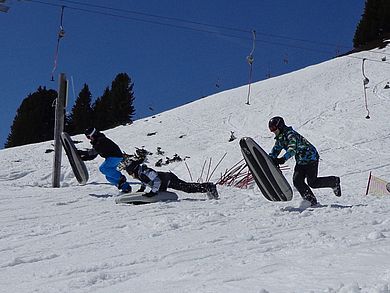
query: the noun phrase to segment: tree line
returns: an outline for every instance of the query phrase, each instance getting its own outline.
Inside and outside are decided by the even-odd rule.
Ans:
[[[354,48],[364,47],[372,43],[374,47],[381,42],[386,38],[390,38],[390,0],[366,0],[365,5],[364,12],[360,21],[357,26],[353,40]]]
[[[92,96],[87,84],[85,84],[75,102],[70,114],[65,117],[65,130],[72,135],[81,133],[87,128],[93,126],[101,130],[103,130],[130,123],[135,113],[135,109],[133,104],[134,100],[133,83],[130,77],[125,73],[119,73],[112,83],[111,88],[107,87],[104,91],[103,95],[92,102]],[[55,117],[54,113],[55,109],[53,104],[57,96],[57,92],[40,86],[37,91],[27,96],[17,110],[11,129],[10,133],[5,144],[5,148],[40,142],[53,139],[54,135],[54,123]],[[382,43],[385,38],[390,39],[390,0],[366,0],[364,11],[362,17],[357,26],[353,40],[354,49],[374,47]]]
[[[134,84],[128,74],[124,73],[119,73],[112,82],[110,87],[106,87],[102,96],[98,97],[93,103],[89,86],[85,83],[79,94],[69,114],[65,116],[65,121],[64,130],[72,135],[83,133],[85,129],[93,126],[100,130],[106,130],[121,125],[132,123],[135,112],[134,101]],[[45,87],[39,86],[36,92],[28,95],[22,102],[16,112],[11,129],[4,146],[6,148],[18,146],[50,140],[54,139],[55,107],[55,103],[57,96],[57,91]]]

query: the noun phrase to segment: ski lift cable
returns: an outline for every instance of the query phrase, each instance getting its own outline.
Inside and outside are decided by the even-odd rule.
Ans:
[[[242,29],[224,26],[214,25],[206,23],[185,20],[177,18],[171,17],[162,16],[151,14],[128,10],[122,9],[118,9],[105,6],[90,4],[82,3],[75,1],[60,0],[58,1],[73,3],[82,6],[86,6],[114,11],[118,12],[134,14],[141,16],[151,17],[163,20],[167,20],[180,22],[195,25],[206,27],[210,27],[216,29],[221,29],[239,32],[242,33],[247,33],[251,31]],[[178,25],[166,23],[158,21],[143,19],[122,15],[101,11],[93,10],[85,8],[78,7],[66,5],[67,8],[70,9],[85,12],[96,14],[104,15],[114,17],[134,20],[143,22],[175,27],[187,29],[191,28]],[[53,3],[49,3],[45,1],[39,0],[29,0],[29,2],[37,3],[45,5],[56,6],[61,6],[63,5]],[[221,33],[214,30],[213,33]],[[199,31],[204,31],[203,29]]]
[[[141,12],[132,10],[115,8],[113,7],[87,3],[82,3],[78,1],[70,0],[58,0],[60,1],[68,3],[90,7],[115,11],[145,16],[150,17],[158,18],[168,20],[176,21],[184,23],[199,25],[228,30],[246,33],[250,32],[246,29],[238,28],[223,26],[201,22],[194,21],[171,17]],[[326,46],[335,47],[337,44],[308,40],[306,39],[294,38],[284,35],[280,35],[265,33],[257,33],[260,35],[274,38],[278,38],[286,40],[290,40],[317,44]],[[350,48],[349,46],[337,45],[339,47],[346,48]]]
[[[199,25],[228,30],[246,33],[249,31],[246,29],[229,27],[194,21],[177,18],[147,13],[131,10],[126,9],[122,9],[106,6],[94,4],[86,3],[82,3],[78,1],[70,0],[58,0],[60,1],[73,4],[102,9],[110,10],[118,12],[121,12],[133,14],[157,18],[176,21],[184,23]],[[314,43],[333,47],[337,45],[335,44],[325,42],[321,42],[304,39],[296,38],[292,38],[288,36],[265,33],[258,33],[258,34],[269,37],[285,39],[303,42]],[[347,46],[338,45],[339,47],[350,48]]]
[[[248,40],[248,38],[246,37],[210,30],[184,26],[180,25],[170,24],[161,22],[137,18],[121,15],[110,13],[81,8],[61,5],[47,2],[40,0],[29,0],[29,2],[36,3],[58,7],[65,7],[68,9],[75,10],[87,13],[104,15],[118,18],[127,19],[135,21],[155,24],[194,31],[225,36],[243,40]],[[259,42],[277,46],[281,46],[290,48],[294,48],[299,50],[310,51],[318,53],[327,54],[331,54],[335,53],[325,50],[315,49],[301,46],[293,45],[287,43],[279,42],[268,41],[266,40],[256,39],[255,42]],[[249,31],[238,29],[211,25],[203,23],[189,22],[189,23],[212,27],[217,28],[221,28],[243,32],[247,33]],[[317,42],[284,37],[284,39],[288,39],[296,41],[306,41],[312,44],[321,44]],[[380,62],[383,64],[390,64],[389,62],[382,61],[366,58],[368,60],[375,62]],[[362,57],[358,57],[346,55],[345,57],[358,59],[362,60]],[[379,52],[368,51],[372,53],[385,54]],[[283,36],[272,35],[268,35],[270,36],[279,37]]]
[[[124,13],[128,13],[146,17],[151,17],[163,20],[175,21],[188,24],[217,29],[221,29],[225,30],[234,31],[242,33],[246,33],[250,32],[249,30],[240,28],[230,27],[217,25],[201,22],[186,20],[178,18],[164,16],[140,12],[131,10],[121,9],[100,5],[83,3],[77,1],[67,0],[57,0],[57,1],[69,3],[76,5],[107,10]],[[77,7],[69,6],[65,6],[70,9],[82,11],[92,13],[105,15],[115,17],[122,18],[126,18],[138,21],[142,21],[152,23],[169,26],[180,27],[178,28],[188,29],[188,27],[184,27],[179,25],[175,25],[164,23],[158,22],[151,20],[141,19],[128,17],[121,15],[100,11]],[[348,46],[341,46],[337,44],[328,43],[315,41],[306,39],[294,38],[287,36],[265,33],[261,33],[257,32],[258,35],[286,40],[302,42],[319,45],[326,46],[334,47],[336,46],[348,49],[351,48]],[[60,4],[49,3],[45,1],[39,0],[28,0],[30,2],[54,6],[60,6]],[[222,34],[214,30],[213,33]]]
[[[60,41],[64,36],[65,34],[65,32],[63,28],[63,19],[65,6],[62,6],[61,8],[60,25],[60,29],[57,36],[57,41],[54,59],[54,64],[51,75],[51,81],[54,81],[54,74],[57,68],[58,62],[59,49]]]
[[[77,7],[65,6],[69,9],[76,10],[88,13],[104,15],[118,18],[127,19],[135,21],[155,24],[177,28],[213,34],[217,34],[244,40],[246,40],[249,38],[236,35],[229,34],[212,30],[202,29],[198,28],[181,26],[182,25],[170,24],[161,22],[131,17],[127,16],[104,12],[80,8]],[[301,50],[310,51],[327,54],[333,54],[333,52],[322,50],[293,45],[285,43],[275,42],[264,40],[259,40],[259,39],[255,41],[273,45],[287,47]],[[247,30],[238,29],[224,26],[217,26],[204,23],[187,21],[189,23],[218,28],[247,33]],[[262,34],[275,37],[279,37],[284,39],[288,39],[296,41],[304,41],[308,42],[312,44],[321,44],[321,43],[313,41],[285,37],[274,35],[266,34]],[[44,1],[38,0],[29,0],[29,2],[39,3],[41,4],[53,6],[61,6],[58,4],[48,3]],[[84,5],[101,7],[97,5],[92,5],[84,4]],[[67,0],[70,2],[75,3],[79,3],[79,2]],[[116,10],[123,11],[123,10],[112,8],[112,10]],[[159,16],[151,15],[150,16],[158,17]],[[164,17],[167,19],[175,19]],[[185,22],[183,20],[177,19],[178,20]],[[326,45],[332,45],[331,43]],[[350,47],[342,46],[348,48]]]
[[[225,33],[218,32],[214,30],[210,30],[192,27],[175,24],[163,23],[165,22],[144,19],[133,17],[121,15],[105,12],[101,12],[82,8],[78,8],[74,7],[66,6],[69,10],[70,9],[87,13],[94,14],[103,15],[118,18],[135,21],[140,22],[159,25],[181,29],[189,30],[193,31],[206,33],[213,34],[217,34],[223,36],[231,37],[234,38],[247,40],[248,39],[241,36]],[[30,1],[42,3],[42,1],[34,0],[30,0]]]
[[[157,18],[165,20],[176,21],[184,23],[198,25],[205,26],[222,29],[234,31],[246,33],[249,31],[244,29],[223,26],[206,23],[188,20],[178,18],[159,15],[147,13],[131,10],[126,9],[122,9],[106,6],[94,4],[86,3],[82,3],[78,1],[66,0],[60,0],[60,1],[69,3],[79,5],[109,10],[118,12],[122,12],[149,17]]]

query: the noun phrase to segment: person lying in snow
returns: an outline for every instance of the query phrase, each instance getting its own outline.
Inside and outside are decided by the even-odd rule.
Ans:
[[[107,180],[113,185],[117,186],[118,189],[125,193],[131,192],[131,187],[126,178],[121,172],[117,170],[117,165],[121,162],[123,158],[123,154],[121,150],[118,145],[101,133],[96,128],[92,127],[87,129],[84,134],[89,139],[93,149],[81,150],[77,150],[80,156],[83,161],[93,160],[99,155],[106,160],[101,164],[99,168],[100,172],[104,174]]]
[[[136,192],[145,192],[146,186],[150,186],[150,191],[143,194],[143,196],[150,197],[155,196],[160,191],[165,191],[169,188],[186,192],[187,193],[207,193],[208,199],[218,199],[219,196],[217,190],[216,185],[210,182],[202,183],[186,182],[180,179],[174,174],[171,172],[166,172],[156,171],[148,167],[139,160],[124,159],[118,166],[118,171],[126,170],[128,174],[141,182],[141,188]]]
[[[275,134],[275,144],[269,155],[276,166],[283,164],[291,157],[295,155],[296,164],[293,176],[293,183],[304,200],[306,200],[310,202],[312,206],[317,205],[317,200],[310,188],[325,188],[327,187],[332,188],[336,196],[340,197],[341,193],[340,178],[335,176],[323,177],[318,177],[319,154],[314,146],[306,139],[291,127],[285,125],[285,123],[282,117],[277,116],[269,119],[269,130]],[[282,157],[278,158],[278,156],[282,150],[283,148],[286,152]],[[305,183],[305,179],[307,180],[307,184]]]

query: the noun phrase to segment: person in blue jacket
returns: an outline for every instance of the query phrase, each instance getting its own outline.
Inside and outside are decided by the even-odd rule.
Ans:
[[[103,163],[99,167],[100,172],[105,175],[106,179],[113,185],[117,186],[118,189],[125,193],[131,192],[131,187],[126,178],[121,172],[117,170],[117,165],[121,162],[123,158],[123,154],[121,150],[118,145],[108,138],[102,133],[95,128],[93,127],[87,129],[84,134],[89,139],[93,149],[82,150],[78,150],[80,156],[83,161],[93,160],[99,155],[105,159]]]
[[[275,134],[275,143],[269,155],[274,164],[278,166],[285,163],[289,159],[294,156],[295,156],[296,165],[294,169],[293,179],[293,183],[303,199],[310,201],[312,206],[317,205],[317,200],[312,191],[311,188],[332,188],[336,196],[341,196],[340,178],[335,176],[322,177],[318,177],[319,154],[314,146],[310,142],[291,127],[286,125],[282,117],[277,116],[269,119],[269,130]],[[278,157],[282,150],[286,150],[282,157]]]

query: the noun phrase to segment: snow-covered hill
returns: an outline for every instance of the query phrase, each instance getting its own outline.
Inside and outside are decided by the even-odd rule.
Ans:
[[[236,137],[251,136],[267,150],[273,146],[273,135],[268,131],[267,122],[272,116],[280,115],[318,148],[321,156],[319,175],[336,175],[342,178],[343,197],[337,199],[329,189],[314,190],[323,207],[309,210],[299,210],[301,199],[295,190],[292,203],[267,203],[257,188],[248,190],[219,186],[220,201],[208,200],[201,194],[187,194],[179,192],[179,201],[138,206],[115,205],[116,188],[108,185],[98,170],[101,158],[87,162],[91,181],[85,186],[78,186],[65,156],[62,162],[62,188],[51,189],[51,171],[53,163],[52,142],[0,150],[0,292],[264,292],[390,292],[390,197],[364,196],[369,171],[386,180],[390,180],[389,128],[390,90],[384,87],[390,80],[390,63],[381,59],[390,55],[390,49],[381,49],[339,58],[278,77],[252,84],[250,105],[246,104],[247,86],[223,92],[148,118],[136,121],[131,125],[117,128],[104,132],[128,153],[133,153],[136,147],[143,147],[154,154],[148,157],[151,166],[160,159],[178,155],[186,161],[172,163],[157,169],[172,171],[185,180],[190,180],[189,169],[194,180],[198,179],[205,161],[213,169],[221,158],[226,155],[212,176],[213,181],[241,159],[238,141],[228,142],[232,130]],[[362,58],[366,58],[365,73],[370,80],[367,90],[367,98],[371,119],[367,119],[363,89]],[[285,174],[290,183],[294,161],[290,160]],[[78,147],[89,147],[87,140],[81,135],[73,138],[82,142]],[[160,146],[165,155],[157,155],[156,148]]]

